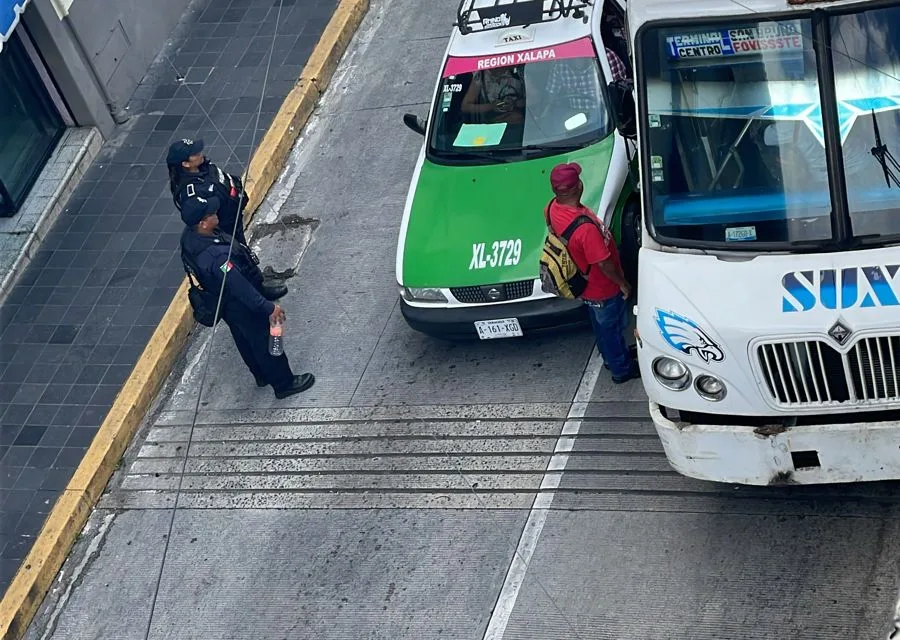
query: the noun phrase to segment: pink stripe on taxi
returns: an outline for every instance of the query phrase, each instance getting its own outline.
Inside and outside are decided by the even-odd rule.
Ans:
[[[553,46],[487,56],[465,57],[448,57],[442,77],[474,72],[479,70],[566,58],[591,57],[595,55],[590,37],[586,37],[577,40]]]

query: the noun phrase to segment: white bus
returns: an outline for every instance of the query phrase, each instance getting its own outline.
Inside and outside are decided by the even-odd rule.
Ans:
[[[635,0],[627,3],[629,39],[634,64],[642,215],[635,232],[640,239],[638,291],[636,310],[639,357],[652,417],[672,467],[684,475],[715,481],[757,485],[870,481],[900,478],[900,166],[900,7],[899,1],[725,0]]]

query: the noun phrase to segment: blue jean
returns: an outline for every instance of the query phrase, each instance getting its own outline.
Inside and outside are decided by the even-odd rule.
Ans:
[[[628,306],[623,295],[620,293],[612,298],[598,302],[586,302],[598,349],[614,378],[621,378],[630,374],[635,366],[625,340],[625,331],[628,325]]]

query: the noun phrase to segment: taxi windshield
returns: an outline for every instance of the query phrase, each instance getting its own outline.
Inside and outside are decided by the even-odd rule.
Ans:
[[[516,161],[528,157],[522,151],[557,153],[585,146],[605,137],[612,131],[602,85],[602,72],[589,38],[554,47],[484,57],[448,58],[436,97],[429,153],[437,162],[455,164]]]

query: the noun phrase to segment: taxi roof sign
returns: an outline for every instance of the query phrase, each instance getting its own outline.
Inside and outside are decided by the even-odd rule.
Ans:
[[[457,12],[457,22],[453,25],[458,27],[461,34],[466,35],[470,33],[517,27],[528,26],[537,23],[553,21],[563,17],[571,17],[587,21],[586,9],[591,7],[591,0],[512,0],[461,0]]]

